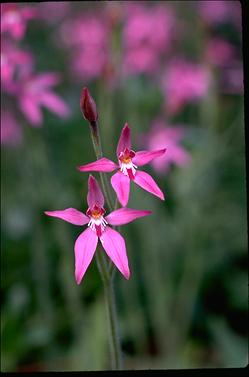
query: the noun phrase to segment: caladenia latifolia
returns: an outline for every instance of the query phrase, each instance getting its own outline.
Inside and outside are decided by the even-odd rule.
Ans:
[[[136,169],[139,167],[147,164],[153,160],[161,156],[166,152],[166,148],[152,151],[142,151],[134,152],[131,148],[131,130],[127,123],[126,123],[121,132],[120,138],[118,143],[116,152],[117,156],[118,164],[106,158],[99,158],[97,161],[78,167],[79,171],[86,172],[94,171],[101,172],[111,172],[115,170],[119,171],[113,175],[111,179],[111,184],[117,195],[117,197],[122,206],[126,206],[129,200],[130,182],[132,181],[145,190],[158,197],[162,200],[164,200],[164,194],[150,175],[143,171]]]
[[[125,241],[121,235],[115,230],[110,227],[110,225],[115,226],[123,225],[145,216],[151,214],[151,211],[138,210],[127,208],[121,208],[116,210],[105,216],[104,202],[104,197],[98,183],[94,177],[90,175],[88,181],[88,189],[87,200],[88,208],[85,214],[73,208],[68,208],[63,210],[51,211],[45,211],[46,215],[59,218],[72,224],[82,226],[87,224],[89,227],[80,234],[75,243],[75,278],[78,285],[80,283],[94,255],[99,239],[104,249],[109,257],[126,279],[129,279],[130,273],[126,251]],[[108,279],[107,275],[104,279]]]
[[[109,325],[109,340],[112,369],[122,369],[122,357],[118,331],[113,281],[115,266],[127,280],[131,277],[126,248],[125,240],[115,228],[151,214],[151,211],[126,208],[128,202],[130,182],[132,180],[147,191],[164,200],[164,195],[153,179],[149,174],[136,170],[138,166],[144,165],[165,153],[166,149],[154,151],[142,151],[135,153],[131,148],[130,128],[127,124],[123,127],[117,148],[117,154],[119,165],[103,157],[100,134],[98,124],[98,114],[96,105],[87,88],[83,88],[80,105],[84,117],[89,123],[91,136],[97,161],[80,167],[80,171],[98,171],[100,175],[101,187],[93,176],[89,174],[88,181],[87,208],[85,214],[72,207],[61,210],[45,211],[46,215],[58,218],[78,226],[88,225],[87,227],[77,238],[74,246],[75,260],[75,277],[77,284],[81,282],[95,254],[98,267],[104,286]],[[111,178],[111,184],[118,197],[114,200],[107,178],[103,173],[112,171],[117,169],[119,171]],[[105,199],[109,208],[109,212],[106,216]],[[105,252],[110,260],[109,265],[106,259]],[[119,201],[123,207],[118,209]]]

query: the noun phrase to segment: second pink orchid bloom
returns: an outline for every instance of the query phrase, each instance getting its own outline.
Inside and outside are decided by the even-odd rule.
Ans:
[[[77,239],[74,246],[75,256],[75,278],[78,285],[80,283],[94,255],[98,242],[99,238],[104,249],[109,257],[126,279],[129,279],[130,273],[126,249],[125,240],[118,232],[107,225],[108,224],[115,226],[123,225],[145,216],[151,214],[151,211],[122,208],[111,212],[108,216],[104,217],[105,212],[104,208],[104,197],[100,188],[94,177],[90,175],[88,182],[88,190],[87,201],[89,206],[86,215],[74,208],[68,208],[64,210],[54,211],[45,211],[46,215],[59,218],[75,225],[83,225],[88,224],[88,228],[81,233]]]
[[[133,181],[142,188],[163,200],[164,200],[164,194],[150,175],[143,171],[137,170],[137,166],[143,166],[156,158],[161,156],[165,153],[166,149],[162,149],[153,151],[139,151],[135,153],[131,148],[131,131],[127,123],[126,123],[122,130],[116,151],[119,165],[106,158],[101,158],[94,162],[78,167],[79,171],[86,172],[94,171],[101,172],[111,172],[117,169],[120,170],[112,176],[111,181],[112,186],[116,193],[119,201],[123,207],[127,205],[129,199],[130,185],[130,181]]]

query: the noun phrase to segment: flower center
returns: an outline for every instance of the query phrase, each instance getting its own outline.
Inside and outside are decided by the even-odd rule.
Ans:
[[[101,218],[102,215],[101,210],[97,209],[94,209],[91,214],[91,217],[95,219],[96,220],[100,218]]]
[[[127,158],[122,158],[122,160],[121,161],[126,164],[132,163],[130,162],[132,161],[131,157],[125,157]]]
[[[101,237],[102,234],[105,229],[107,222],[104,218],[103,216],[105,213],[105,212],[104,208],[94,205],[94,206],[88,209],[86,213],[90,218],[88,225],[93,231],[95,231],[98,237]]]
[[[125,175],[130,177],[129,178],[133,180],[135,176],[137,166],[132,162],[132,158],[135,156],[135,152],[127,148],[126,147],[124,151],[120,153],[119,158],[120,171]]]

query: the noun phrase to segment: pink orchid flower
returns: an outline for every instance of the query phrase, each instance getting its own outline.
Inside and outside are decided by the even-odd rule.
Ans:
[[[28,120],[32,125],[37,127],[41,126],[43,118],[41,108],[39,107],[43,106],[50,110],[50,111],[63,118],[67,118],[70,112],[68,107],[64,101],[56,94],[52,91],[52,87],[59,83],[59,77],[56,73],[46,72],[47,73],[35,74],[25,74],[18,82],[15,89],[19,100],[19,105],[20,109]]]
[[[68,208],[64,210],[54,211],[45,211],[46,215],[59,218],[75,225],[83,225],[88,224],[88,228],[81,233],[77,239],[74,246],[75,258],[75,278],[78,285],[80,283],[94,255],[99,239],[104,249],[109,257],[126,279],[130,278],[130,272],[129,268],[125,242],[123,238],[118,232],[107,225],[108,224],[115,226],[123,225],[145,216],[151,214],[151,211],[139,210],[124,208],[111,212],[108,216],[104,217],[105,213],[104,206],[104,197],[100,188],[94,177],[90,175],[88,181],[88,189],[87,200],[89,208],[85,214],[73,208]]]
[[[116,151],[119,165],[106,158],[101,158],[94,162],[78,167],[79,171],[86,172],[94,171],[103,172],[111,172],[117,169],[120,170],[112,176],[111,181],[112,186],[116,193],[119,201],[123,207],[127,205],[129,199],[130,185],[130,181],[133,181],[142,188],[163,200],[164,200],[164,194],[150,175],[142,171],[136,170],[138,166],[143,166],[156,158],[161,156],[165,153],[166,149],[162,149],[153,151],[139,151],[135,153],[131,148],[131,131],[127,123],[126,123],[122,130]]]
[[[129,48],[136,48],[142,45],[148,45],[152,48],[165,51],[170,47],[170,43],[172,39],[172,34],[175,18],[172,9],[166,5],[156,4],[158,5],[148,6],[143,5],[140,3],[128,2],[125,4],[126,18],[126,22],[124,25],[123,37],[125,46]]]
[[[205,57],[209,63],[219,66],[221,66],[227,65],[233,61],[234,59],[235,53],[235,49],[233,45],[227,41],[221,38],[213,38],[209,41],[208,41],[206,46],[205,53]]]
[[[125,74],[139,74],[144,72],[148,74],[150,73],[154,73],[158,68],[159,70],[159,59],[158,55],[154,53],[153,49],[152,49],[148,46],[141,46],[141,47],[128,50],[125,55],[124,58],[124,62],[123,69]]]
[[[108,28],[106,24],[105,17],[100,17],[95,14],[87,14],[82,17],[70,19],[68,21],[64,21],[59,31],[59,38],[64,46],[69,49],[70,63],[70,68],[72,75],[75,79],[84,79],[84,81],[90,81],[100,76],[103,72],[109,60],[108,47]],[[74,29],[74,33],[70,32]]]
[[[161,78],[161,85],[163,93],[165,97],[165,105],[167,110],[170,115],[174,115],[181,111],[184,106],[190,103],[196,102],[202,98],[207,94],[211,79],[210,73],[203,65],[195,63],[179,58],[173,58],[168,64],[166,69]]]
[[[124,9],[126,12],[123,34],[124,55],[123,68],[124,74],[136,74],[145,73],[150,74],[156,72],[160,66],[162,56],[168,51],[171,46],[173,31],[173,26],[175,23],[174,16],[171,10],[167,7],[159,5],[148,7],[135,2],[127,2],[127,3]]]
[[[21,50],[12,43],[4,39],[2,40],[1,59],[1,78],[3,87],[6,91],[11,93],[12,89],[12,83],[15,75],[17,77],[27,71],[30,70],[33,64],[33,58],[31,53],[26,51]]]
[[[206,0],[204,1],[199,1],[198,4],[199,12],[202,19],[207,23],[211,25],[219,24],[229,22],[233,23],[239,26],[241,25],[241,7],[239,1],[230,1],[216,0],[214,1]]]
[[[14,3],[10,4],[1,4],[1,33],[8,32],[14,39],[19,40],[23,38],[25,34],[27,21],[31,19],[36,17],[36,12],[34,8],[27,6],[20,6]]]
[[[39,2],[37,5],[37,10],[40,18],[46,22],[47,23],[52,25],[58,23],[62,20],[69,14],[70,14],[71,8],[71,3],[67,1],[61,1],[59,2]]]

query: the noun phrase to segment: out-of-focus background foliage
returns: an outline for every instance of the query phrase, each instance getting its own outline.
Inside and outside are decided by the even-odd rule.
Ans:
[[[97,104],[103,145],[106,157],[113,159],[119,134],[126,121],[132,128],[133,150],[167,147],[165,161],[144,167],[156,180],[166,195],[165,202],[132,185],[129,207],[153,210],[153,215],[123,227],[122,233],[126,239],[132,276],[128,282],[117,272],[115,276],[115,291],[125,369],[170,368],[239,367],[247,365],[247,344],[246,323],[248,306],[246,193],[241,8],[239,1],[184,1],[61,2],[4,4],[1,10],[1,69],[2,217],[1,232],[2,266],[1,367],[3,371],[21,371],[102,370],[110,368],[107,341],[107,325],[102,283],[94,259],[80,286],[75,283],[73,244],[81,229],[57,219],[46,218],[43,211],[73,207],[86,211],[87,174],[76,171],[77,166],[94,160],[88,125],[80,113],[79,100],[82,86],[88,87]]]

